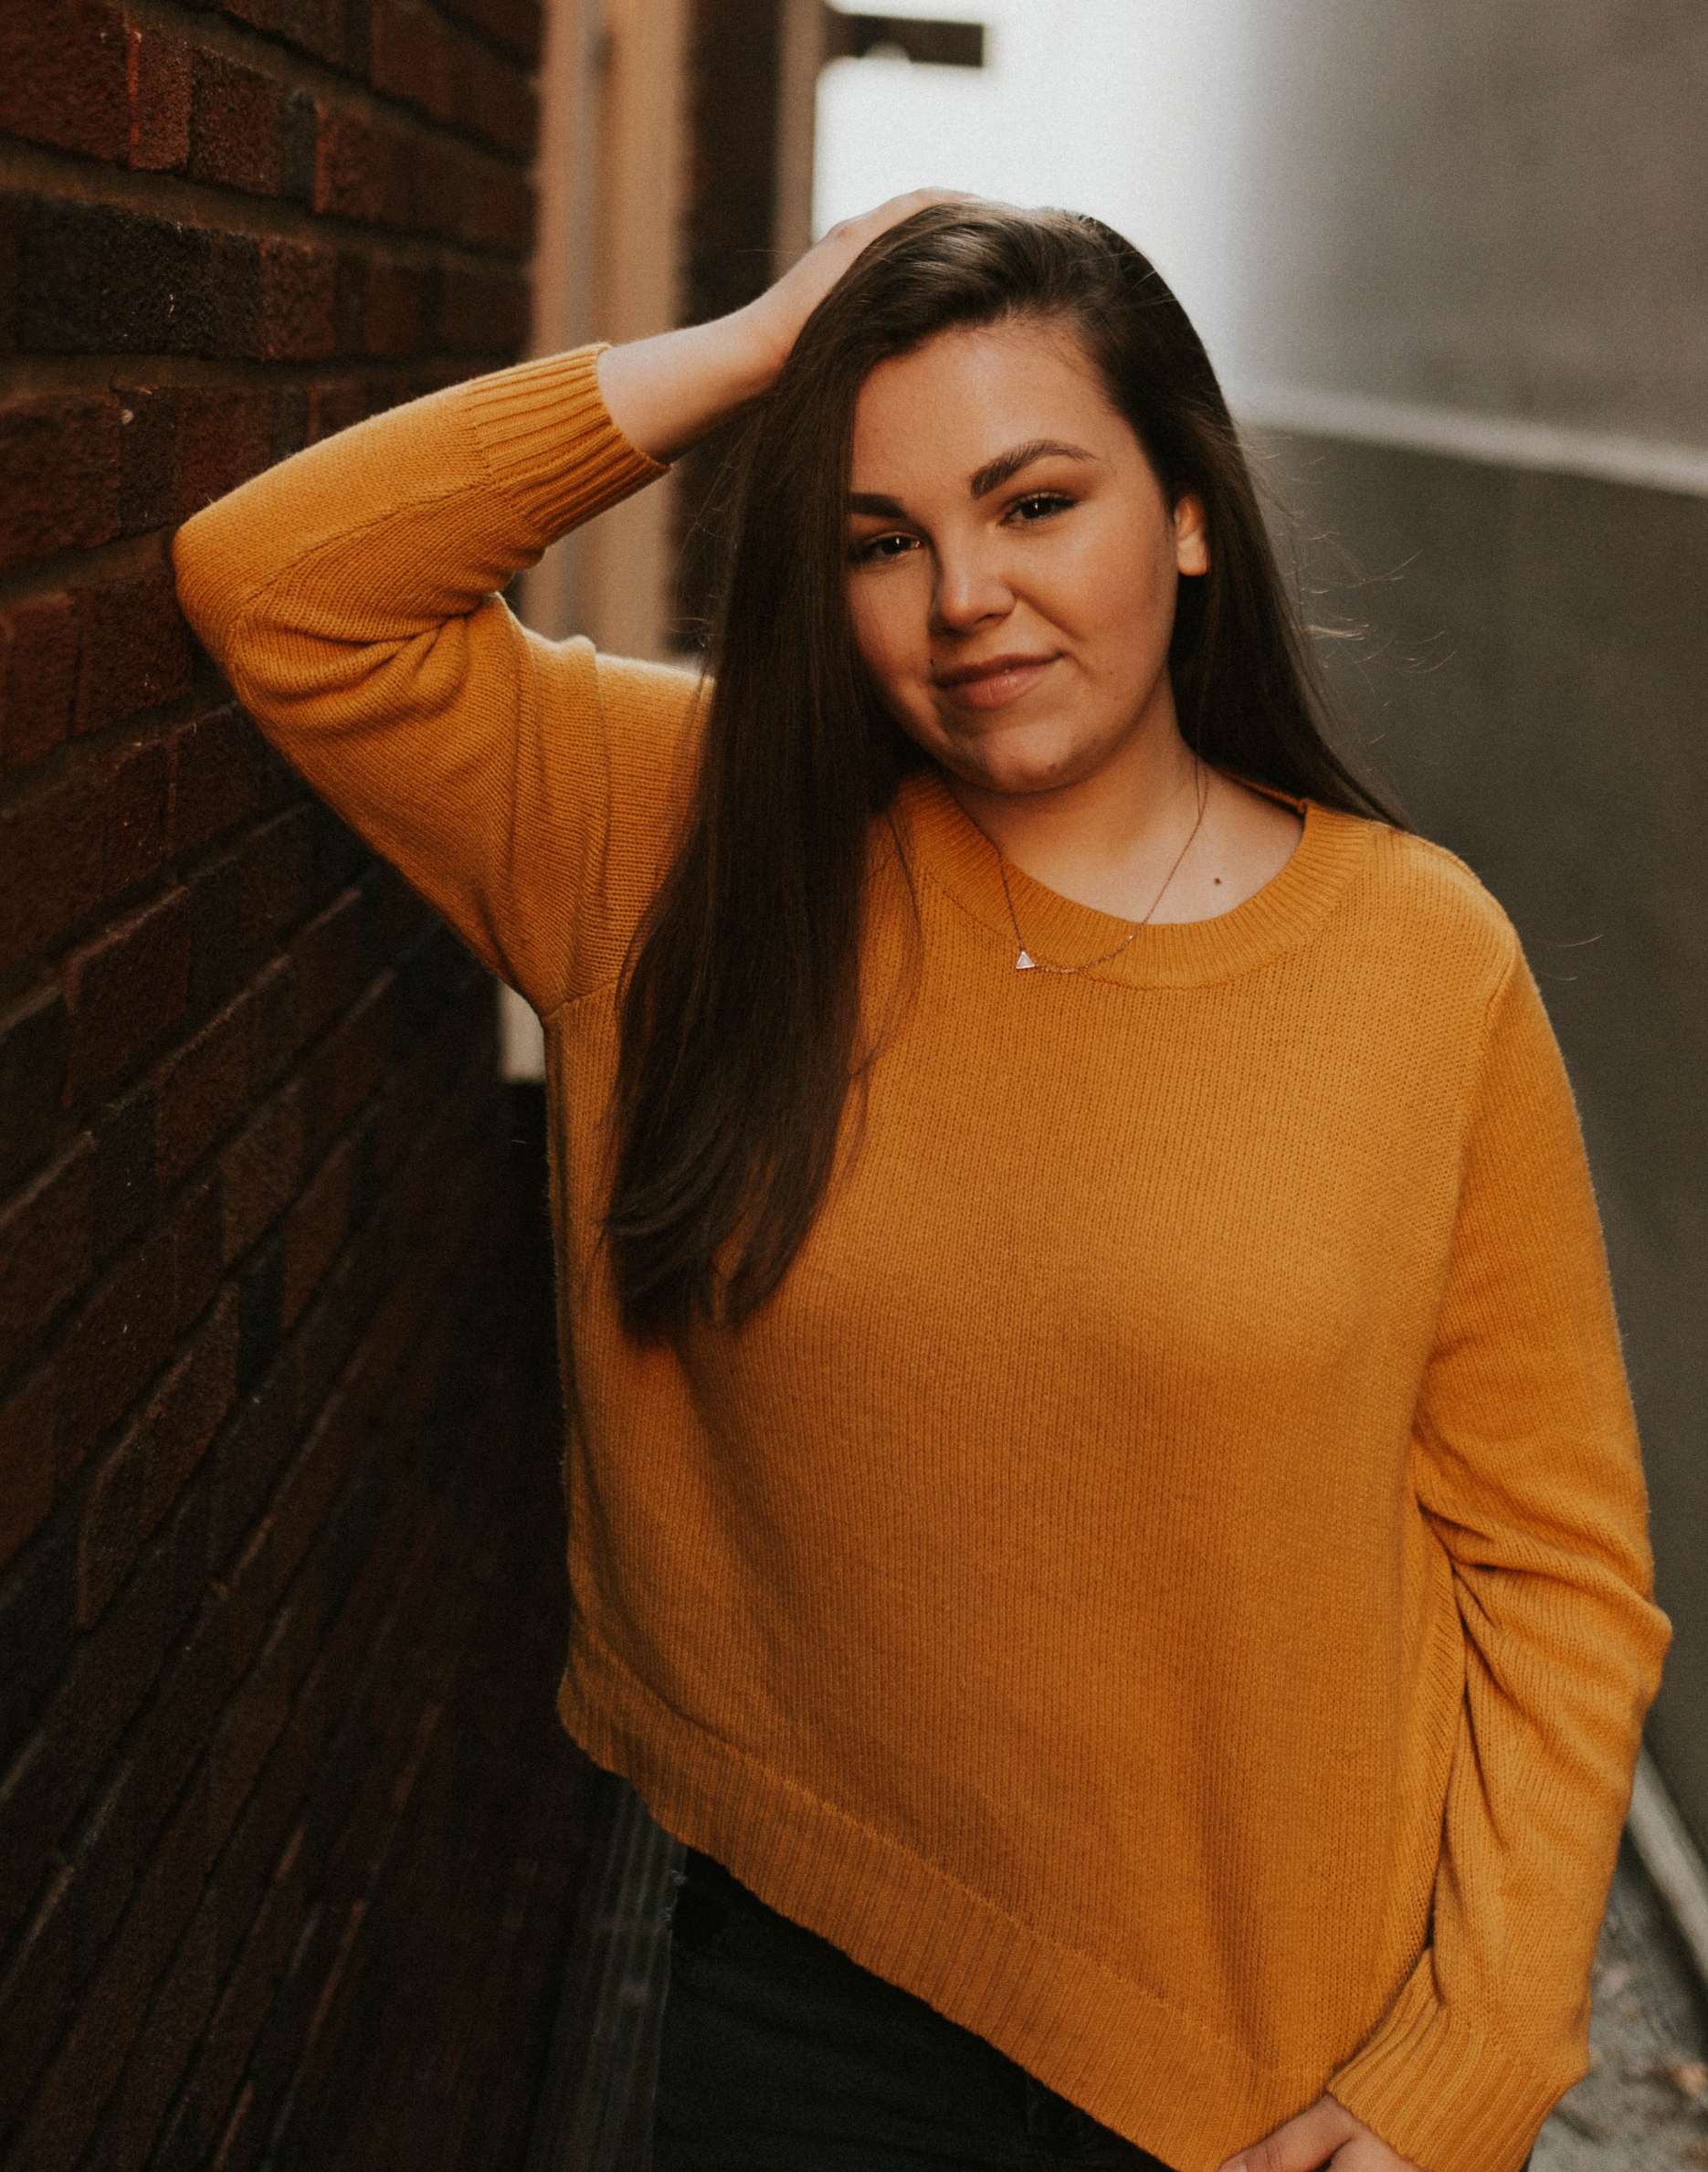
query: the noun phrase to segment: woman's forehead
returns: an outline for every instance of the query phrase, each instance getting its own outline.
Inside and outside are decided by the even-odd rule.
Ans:
[[[850,486],[854,492],[901,494],[908,483],[965,484],[1018,446],[1063,447],[1102,461],[1121,460],[1139,448],[1129,426],[1112,405],[1102,375],[1070,325],[1046,321],[1024,320],[948,330],[905,354],[877,364],[861,385],[855,410]]]

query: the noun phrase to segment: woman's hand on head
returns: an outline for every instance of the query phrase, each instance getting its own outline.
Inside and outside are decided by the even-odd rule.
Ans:
[[[758,300],[720,319],[609,348],[598,358],[597,377],[608,412],[633,446],[656,459],[668,462],[769,389],[809,314],[863,249],[884,230],[931,204],[977,201],[959,192],[929,188],[897,196],[854,219],[839,222]]]
[[[1316,2103],[1259,2142],[1236,2154],[1221,2168],[1221,2172],[1409,2172],[1420,2169],[1393,2149],[1326,2093]]]
[[[889,228],[932,205],[982,202],[966,192],[923,186],[893,197],[866,212],[836,224],[757,300],[742,311],[773,358],[773,374],[781,367],[801,329],[815,308],[869,245]]]

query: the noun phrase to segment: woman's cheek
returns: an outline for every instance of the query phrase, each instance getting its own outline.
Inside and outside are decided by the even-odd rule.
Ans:
[[[857,590],[851,601],[851,617],[856,643],[863,662],[891,707],[908,705],[912,679],[928,663],[929,643],[924,639],[923,619],[916,629],[911,626],[915,614],[897,606],[902,600],[892,594],[880,598]]]

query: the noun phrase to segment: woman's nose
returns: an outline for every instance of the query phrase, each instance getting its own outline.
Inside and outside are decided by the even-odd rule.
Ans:
[[[1014,597],[996,554],[974,549],[948,551],[940,549],[933,603],[933,617],[939,628],[953,632],[966,631],[993,617],[1003,617],[1013,606]]]

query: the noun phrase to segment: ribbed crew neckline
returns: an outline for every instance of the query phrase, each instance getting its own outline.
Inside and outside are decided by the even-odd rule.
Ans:
[[[1326,918],[1359,870],[1380,824],[1303,801],[1303,831],[1289,860],[1266,885],[1224,915],[1191,922],[1144,925],[1113,957],[1074,976],[1143,987],[1180,987],[1213,984],[1265,965],[1307,940]],[[998,937],[1011,962],[1015,939],[996,849],[960,807],[938,771],[914,772],[901,786],[896,807],[913,862],[981,926]],[[1071,965],[1123,944],[1133,923],[1077,902],[1039,882],[1007,861],[1008,887],[1028,952],[1044,963]]]

